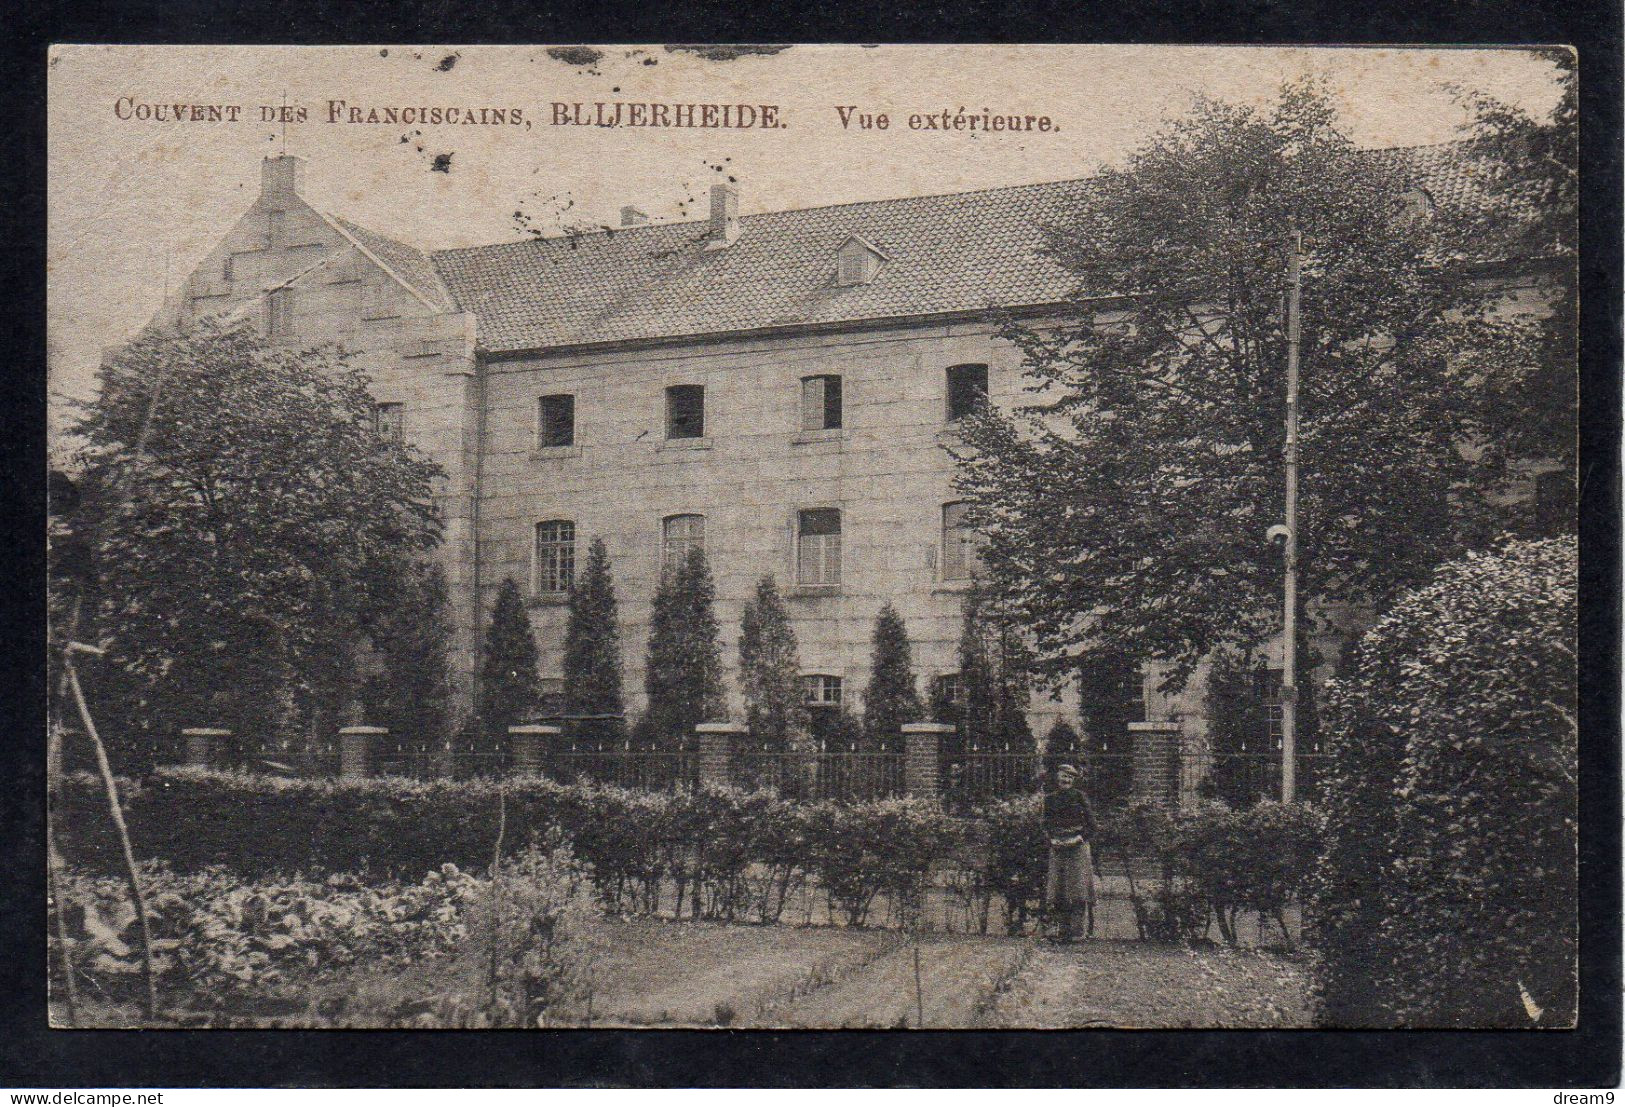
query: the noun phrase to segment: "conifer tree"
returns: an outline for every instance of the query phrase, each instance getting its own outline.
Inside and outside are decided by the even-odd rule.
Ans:
[[[672,747],[686,745],[699,722],[720,720],[725,712],[718,624],[713,610],[714,587],[704,550],[695,548],[677,569],[663,577],[654,600],[645,674],[648,709],[639,729],[648,739]]]
[[[361,696],[364,722],[389,728],[392,739],[406,748],[414,758],[424,758],[441,745],[451,732],[450,701],[448,590],[444,570],[437,562],[418,563],[396,578],[392,598],[369,635],[380,662],[381,672],[366,683]]]
[[[566,711],[573,715],[621,715],[625,712],[622,685],[622,657],[615,592],[607,550],[602,538],[592,539],[585,564],[571,591],[562,662]],[[623,724],[613,720],[596,721],[582,725],[584,736],[605,740],[619,735]]]
[[[771,748],[786,751],[803,750],[809,746],[810,723],[795,634],[773,576],[764,576],[758,583],[755,594],[743,610],[739,643],[741,683],[747,722],[752,738]]]
[[[1029,699],[1027,652],[1019,631],[998,603],[978,582],[966,593],[958,655],[964,700],[958,712],[958,744],[1007,745],[1014,751],[1030,752],[1035,741],[1025,717]]]
[[[537,649],[519,587],[512,577],[505,577],[499,588],[486,636],[481,678],[481,721],[492,750],[501,749],[508,728],[523,721],[538,703]]]
[[[871,750],[892,750],[901,748],[901,725],[921,719],[921,707],[912,666],[911,648],[905,624],[893,605],[888,602],[881,609],[874,624],[869,684],[865,693],[863,723],[865,745]]]

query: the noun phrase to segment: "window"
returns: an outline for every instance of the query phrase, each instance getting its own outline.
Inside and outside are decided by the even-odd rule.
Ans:
[[[965,521],[967,504],[963,502],[944,504],[942,511],[942,566],[941,579],[946,580],[962,580],[976,576],[980,571],[980,536]]]
[[[705,516],[696,514],[668,516],[663,523],[662,546],[662,575],[674,574],[687,560],[691,551],[696,549],[703,550],[705,538]]]
[[[985,398],[988,391],[988,367],[984,364],[964,364],[950,367],[946,370],[947,388],[947,419],[951,422],[961,419],[973,413]]]
[[[1267,668],[1257,672],[1258,694],[1263,706],[1264,752],[1278,751],[1281,747],[1283,734],[1281,697],[1284,673],[1281,668]],[[1247,752],[1247,743],[1243,740],[1243,752]]]
[[[374,429],[380,437],[395,443],[401,443],[404,439],[404,407],[401,402],[374,404]]]
[[[269,211],[267,215],[267,247],[275,247],[281,245],[285,240],[285,211]]]
[[[268,291],[266,299],[266,321],[267,333],[272,336],[288,335],[292,330],[292,292],[285,288]]]
[[[841,546],[841,512],[837,509],[812,509],[798,512],[797,563],[797,583],[804,586],[834,586],[840,584],[842,563]]]
[[[704,436],[704,385],[678,385],[666,388],[667,439],[696,439]]]
[[[536,526],[535,557],[535,593],[539,595],[555,595],[569,592],[572,586],[575,563],[575,531],[573,522],[562,520],[540,522]]]
[[[936,678],[936,698],[939,703],[955,708],[963,708],[966,700],[966,690],[960,673],[942,674]]]
[[[802,429],[809,431],[842,428],[842,378],[838,375],[819,375],[802,378]]]
[[[538,445],[541,448],[574,446],[574,396],[565,394],[540,397],[538,401]]]
[[[805,678],[807,694],[807,706],[811,708],[839,708],[842,703],[842,677],[815,673]]]

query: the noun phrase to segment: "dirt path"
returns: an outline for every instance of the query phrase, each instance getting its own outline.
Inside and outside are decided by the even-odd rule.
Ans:
[[[1008,1027],[1055,1028],[1109,1027],[1146,1028],[1290,1027],[1310,1025],[1306,978],[1299,961],[1274,953],[1211,947],[1190,949],[1133,942],[1099,941],[1066,946],[1039,945],[1020,972],[996,999],[989,1014],[990,1024]]]
[[[608,925],[595,974],[594,1026],[713,1026],[743,1024],[769,1005],[853,972],[884,950],[892,936],[883,932],[810,928],[729,926],[718,924],[635,920]]]

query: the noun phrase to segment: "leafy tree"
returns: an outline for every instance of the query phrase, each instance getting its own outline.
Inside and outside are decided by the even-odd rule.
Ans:
[[[248,328],[203,324],[185,331],[151,330],[125,347],[101,369],[99,394],[73,430],[84,444],[75,460],[81,497],[73,524],[94,568],[83,583],[81,636],[96,635],[110,652],[94,679],[109,729],[124,751],[149,759],[179,725],[224,724],[245,738],[298,737],[330,727],[353,693],[354,649],[387,608],[388,594],[381,586],[440,540],[432,484],[440,469],[412,449],[374,434],[366,376],[333,347],[297,350],[265,342]]]
[[[1485,193],[1498,205],[1523,213],[1507,251],[1510,256],[1531,259],[1573,259],[1578,241],[1578,98],[1576,54],[1566,47],[1537,50],[1552,66],[1561,87],[1558,101],[1548,119],[1535,119],[1523,110],[1472,90],[1456,89],[1457,99],[1470,111],[1469,144]],[[1578,271],[1574,264],[1560,263],[1549,267],[1551,313],[1541,321],[1538,354],[1523,371],[1489,383],[1503,392],[1505,403],[1522,416],[1501,429],[1508,450],[1515,456],[1554,461],[1572,476],[1576,471]],[[1494,224],[1488,208],[1475,229],[1480,235],[1506,237],[1507,228]],[[1571,502],[1565,533],[1574,533],[1578,521]]]
[[[714,586],[704,551],[695,547],[683,563],[662,579],[654,598],[645,677],[648,706],[639,731],[650,740],[674,746],[686,745],[700,721],[719,721],[725,717],[719,630],[713,608]]]
[[[540,693],[537,665],[538,651],[519,586],[512,577],[505,577],[499,587],[486,633],[481,672],[480,714],[489,752],[503,747],[509,727],[524,722],[539,703]]]
[[[755,741],[783,751],[802,751],[810,746],[810,723],[795,634],[773,576],[764,576],[758,583],[754,597],[746,603],[742,614],[739,644],[740,676],[748,728]]]
[[[903,724],[920,720],[922,710],[915,682],[910,644],[905,624],[893,605],[888,602],[881,609],[874,623],[869,684],[864,698],[863,729],[865,745],[872,750],[899,750],[901,746],[901,728]]]
[[[964,699],[958,711],[956,744],[977,743],[987,747],[1007,746],[1015,752],[1032,752],[1035,741],[1025,715],[1029,701],[1029,654],[1022,635],[1000,604],[977,582],[965,595],[961,636],[958,648],[959,673]]]
[[[380,592],[391,596],[369,637],[379,657],[381,672],[362,689],[363,722],[390,728],[392,739],[399,741],[420,764],[445,741],[451,730],[450,705],[452,688],[448,662],[449,630],[447,588],[444,570],[439,564],[424,561],[380,587]]]
[[[622,661],[616,597],[607,550],[602,539],[595,537],[589,547],[587,559],[571,590],[563,654],[563,674],[566,711],[579,715],[623,715],[624,709],[622,686]],[[598,738],[612,738],[620,733],[624,724],[594,722],[588,729]]]
[[[1503,431],[1520,417],[1491,383],[1518,377],[1538,356],[1538,325],[1499,313],[1500,293],[1463,279],[1461,263],[1503,251],[1448,206],[1420,219],[1401,202],[1410,186],[1400,159],[1356,151],[1340,132],[1330,99],[1313,86],[1288,86],[1267,109],[1206,102],[1093,183],[1088,199],[1050,233],[1050,254],[1077,276],[1080,293],[1067,318],[1052,327],[1006,329],[1023,354],[1033,400],[1010,412],[987,408],[966,423],[958,484],[972,499],[970,521],[989,537],[983,560],[1012,616],[1032,631],[1040,668],[1055,678],[1070,674],[1080,654],[1116,653],[1169,663],[1169,686],[1183,685],[1199,660],[1220,646],[1252,649],[1278,629],[1281,564],[1263,538],[1282,513],[1285,334],[1281,306],[1292,231],[1303,236],[1300,548],[1301,593],[1321,601],[1376,605],[1424,579],[1432,566],[1484,543],[1501,526],[1493,497],[1510,479]],[[1099,296],[1133,293],[1104,309]]]
[[[1361,640],[1330,687],[1326,709],[1330,766],[1322,800],[1328,823],[1324,850],[1306,907],[1306,923],[1319,953],[1313,978],[1323,1024],[1337,1026],[1554,1027],[1571,1026],[1576,1015],[1578,750],[1576,633],[1578,550],[1574,537],[1517,542],[1443,566],[1427,586],[1403,597]]]

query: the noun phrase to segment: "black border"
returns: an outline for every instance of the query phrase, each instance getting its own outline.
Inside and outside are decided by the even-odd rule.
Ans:
[[[400,8],[296,2],[249,6],[215,0],[123,0],[116,4],[42,3],[14,8],[8,21],[4,124],[7,142],[4,251],[6,372],[0,375],[0,448],[8,513],[1,609],[10,656],[0,701],[8,725],[0,751],[0,1087],[453,1086],[603,1086],[1600,1087],[1619,1083],[1621,1042],[1619,666],[1620,472],[1620,7],[1610,0],[1160,0],[996,3],[978,0],[899,6],[858,16],[827,2],[809,12],[703,0],[659,10],[632,2],[451,5],[440,0]],[[55,1032],[45,1029],[42,822],[43,655],[45,50],[50,42],[400,43],[717,41],[1142,42],[1292,44],[1570,44],[1579,49],[1582,110],[1581,508],[1582,982],[1580,1029],[1568,1032],[682,1032]]]

